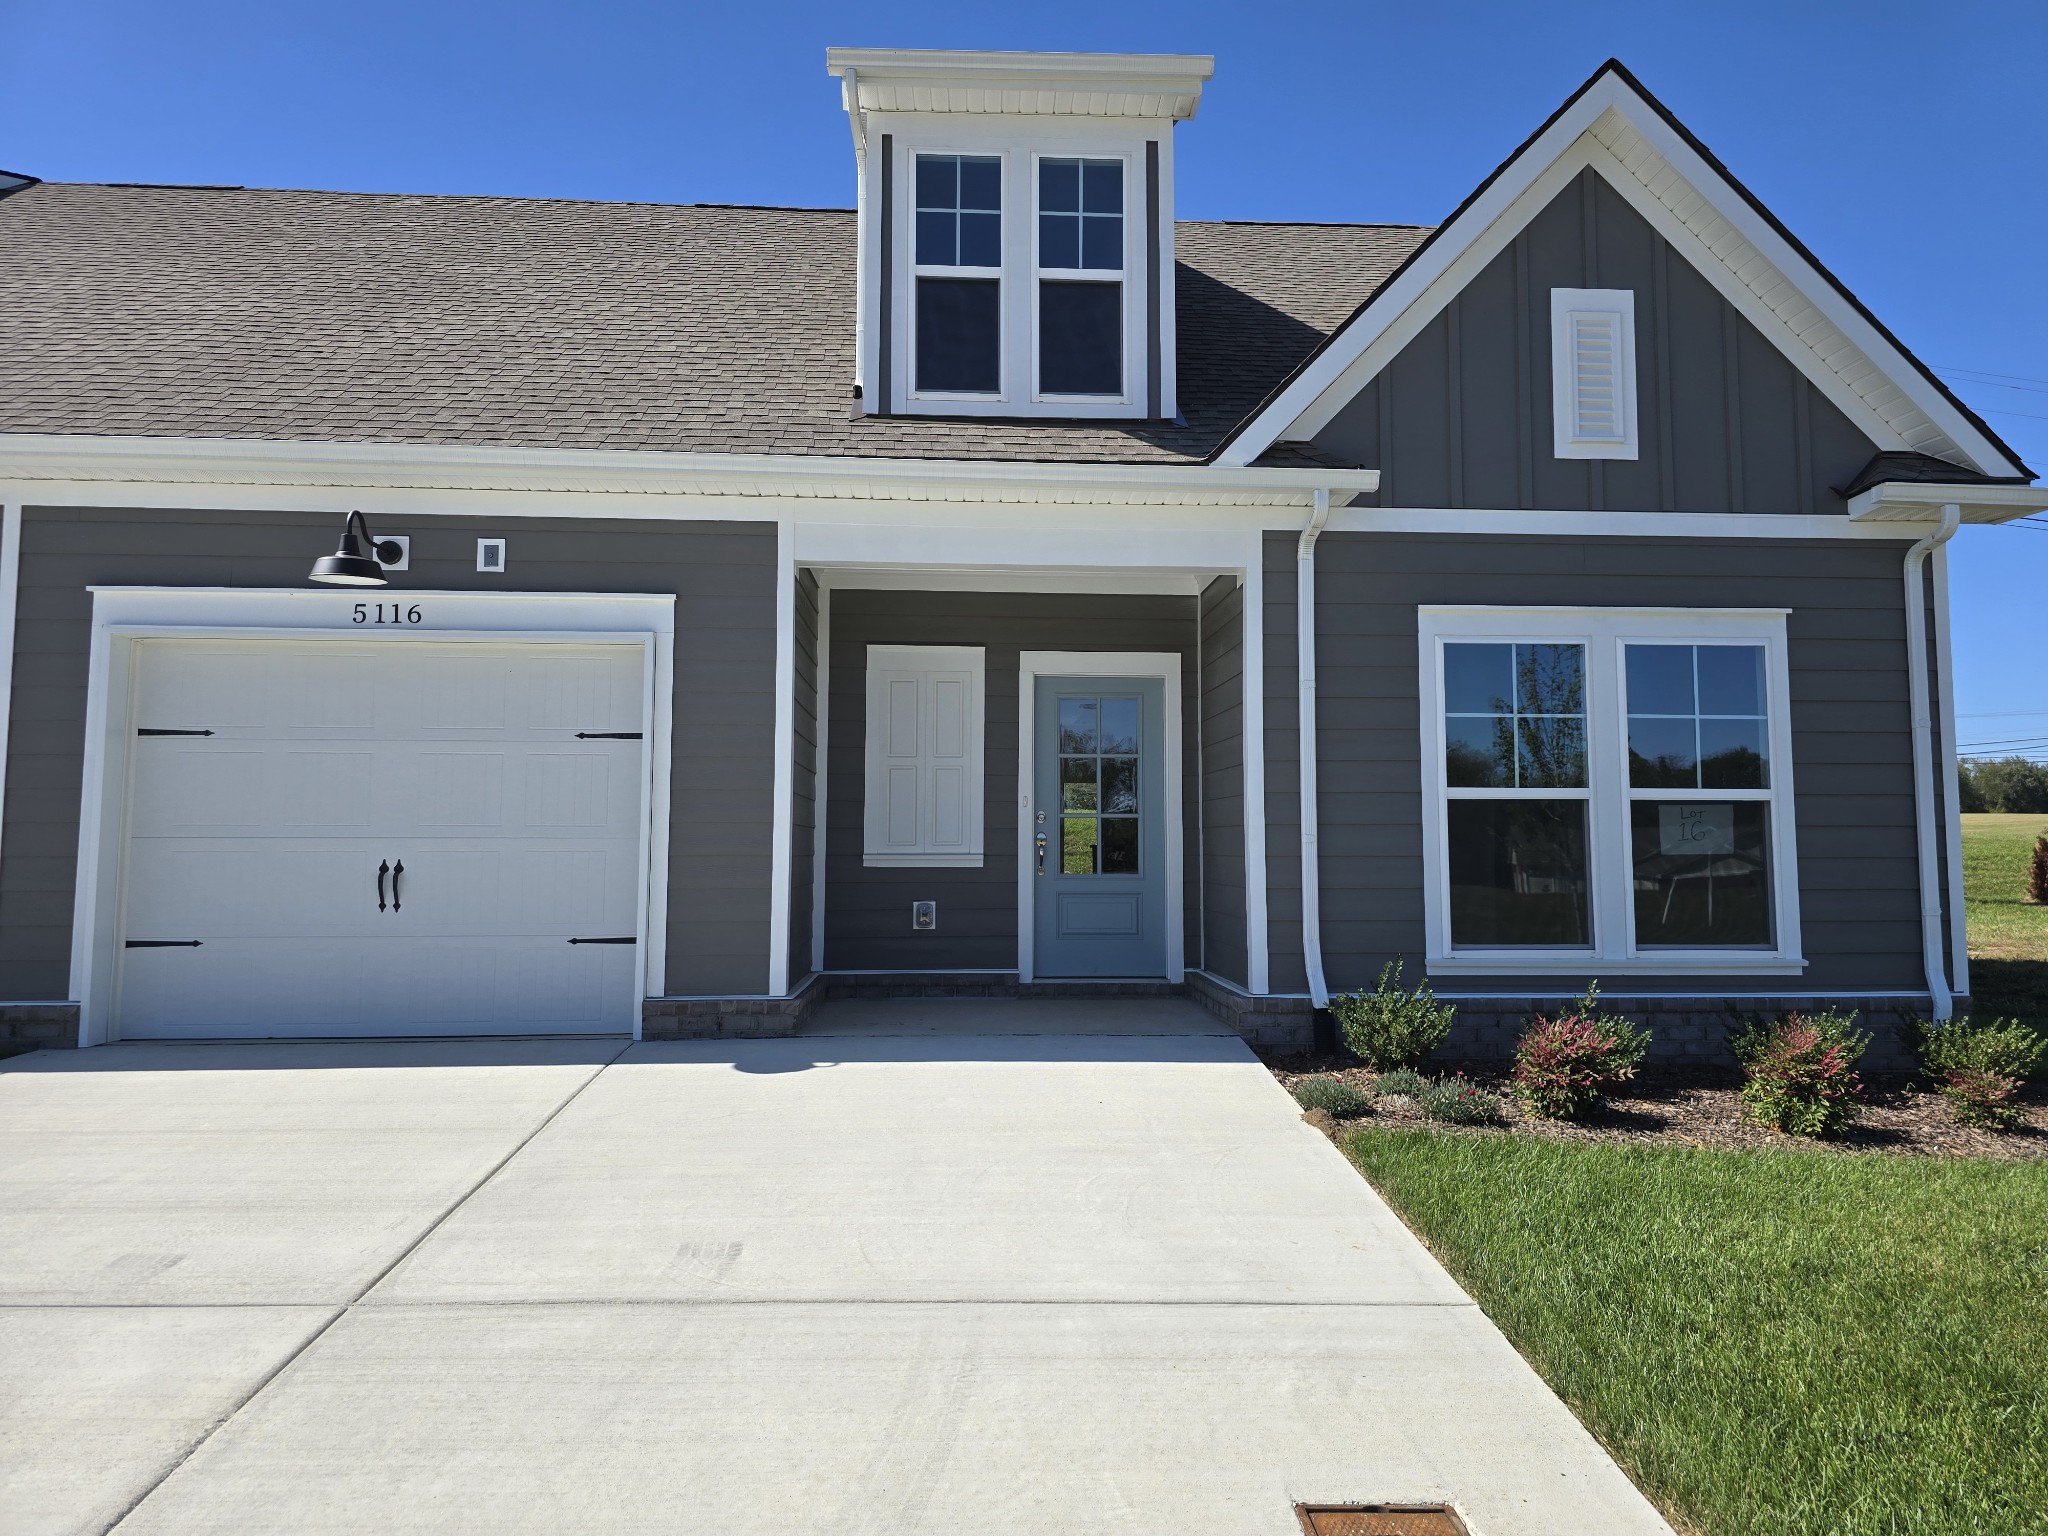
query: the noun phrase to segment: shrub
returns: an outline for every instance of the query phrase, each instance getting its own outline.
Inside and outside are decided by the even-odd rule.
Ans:
[[[1294,1097],[1304,1110],[1322,1110],[1337,1119],[1357,1118],[1370,1112],[1371,1100],[1363,1091],[1334,1077],[1316,1076],[1301,1081],[1294,1089]]]
[[[2015,1100],[2020,1080],[2007,1075],[1970,1068],[1960,1068],[1947,1073],[1939,1091],[1951,1103],[1956,1120],[1963,1125],[2010,1129],[2022,1124],[2023,1114]]]
[[[2037,835],[2031,856],[2025,891],[2025,899],[2031,903],[2048,905],[2048,833]]]
[[[1916,1019],[1904,1035],[1925,1076],[1952,1105],[1959,1123],[2007,1128],[2020,1124],[2023,1116],[2015,1100],[2021,1082],[2048,1051],[2048,1038],[2017,1020],[1976,1021],[1966,1016],[1940,1023]]]
[[[1431,1079],[1411,1069],[1401,1068],[1379,1074],[1374,1083],[1375,1091],[1381,1095],[1400,1095],[1418,1099],[1431,1085]]]
[[[1526,1027],[1517,1045],[1512,1089],[1533,1114],[1547,1118],[1577,1119],[1599,1106],[1613,1088],[1633,1077],[1647,1052],[1651,1035],[1624,1017],[1604,1014],[1597,1005],[1597,982],[1567,1013],[1553,1020],[1539,1016]]]
[[[1427,1119],[1458,1124],[1485,1124],[1497,1122],[1501,1117],[1500,1099],[1497,1095],[1472,1083],[1460,1073],[1427,1085],[1417,1097],[1418,1104]]]
[[[1830,1010],[1812,1015],[1789,1014],[1777,1021],[1746,1028],[1731,1043],[1747,1074],[1741,1094],[1747,1116],[1756,1123],[1800,1136],[1836,1135],[1854,1121],[1863,1088],[1854,1067],[1870,1038],[1852,1027],[1855,1016]]]
[[[1402,963],[1396,960],[1383,967],[1373,992],[1360,991],[1332,998],[1331,1006],[1346,1044],[1355,1055],[1376,1069],[1421,1068],[1445,1039],[1455,1015],[1455,1006],[1438,1003],[1426,980],[1411,989],[1400,986]]]

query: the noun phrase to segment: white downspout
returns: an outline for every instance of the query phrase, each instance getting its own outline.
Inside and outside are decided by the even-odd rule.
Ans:
[[[1923,571],[1927,555],[1953,537],[1962,519],[1959,504],[1943,505],[1939,528],[1910,547],[1904,558],[1904,570],[1913,756],[1915,775],[1915,810],[1924,971],[1936,1022],[1953,1017],[1953,998],[1948,984],[1940,890],[1940,852],[1934,788],[1935,754],[1933,749]]]
[[[1317,778],[1315,545],[1330,516],[1329,491],[1316,490],[1310,519],[1299,539],[1297,554],[1297,590],[1302,928],[1305,969],[1313,1006],[1328,1007],[1329,995],[1324,973],[1320,929],[1320,895]]]

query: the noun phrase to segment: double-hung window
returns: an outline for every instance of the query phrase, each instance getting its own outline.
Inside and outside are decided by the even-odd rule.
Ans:
[[[1420,615],[1430,964],[1447,972],[1740,971],[1783,974],[1800,970],[1783,613],[1775,611],[1422,609]]]
[[[928,395],[999,395],[1002,388],[1002,161],[1000,156],[920,153],[915,156],[914,268],[915,391]]]
[[[1037,162],[1036,298],[1037,392],[1040,396],[1122,397],[1125,393],[1124,284],[1126,262],[1125,161],[1120,158],[1040,158]]]

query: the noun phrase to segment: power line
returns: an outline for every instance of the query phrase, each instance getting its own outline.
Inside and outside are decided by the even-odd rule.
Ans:
[[[2019,381],[2017,382],[2048,386],[2048,379],[1994,372],[1988,370],[1954,367],[1935,367],[1936,373],[1963,374],[1977,374],[1988,378]]]

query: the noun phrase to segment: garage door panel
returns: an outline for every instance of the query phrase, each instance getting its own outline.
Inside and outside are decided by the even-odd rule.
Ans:
[[[636,946],[568,944],[570,938],[621,938],[637,934],[642,880],[645,744],[639,739],[645,651],[626,646],[351,641],[145,642],[138,647],[138,717],[212,736],[137,738],[131,762],[124,920],[128,937],[202,941],[198,949],[124,951],[121,982],[123,1034],[391,1034],[534,1029],[629,1029],[636,1009]],[[390,865],[399,900],[377,910],[379,865]],[[630,740],[577,733],[635,732]]]

